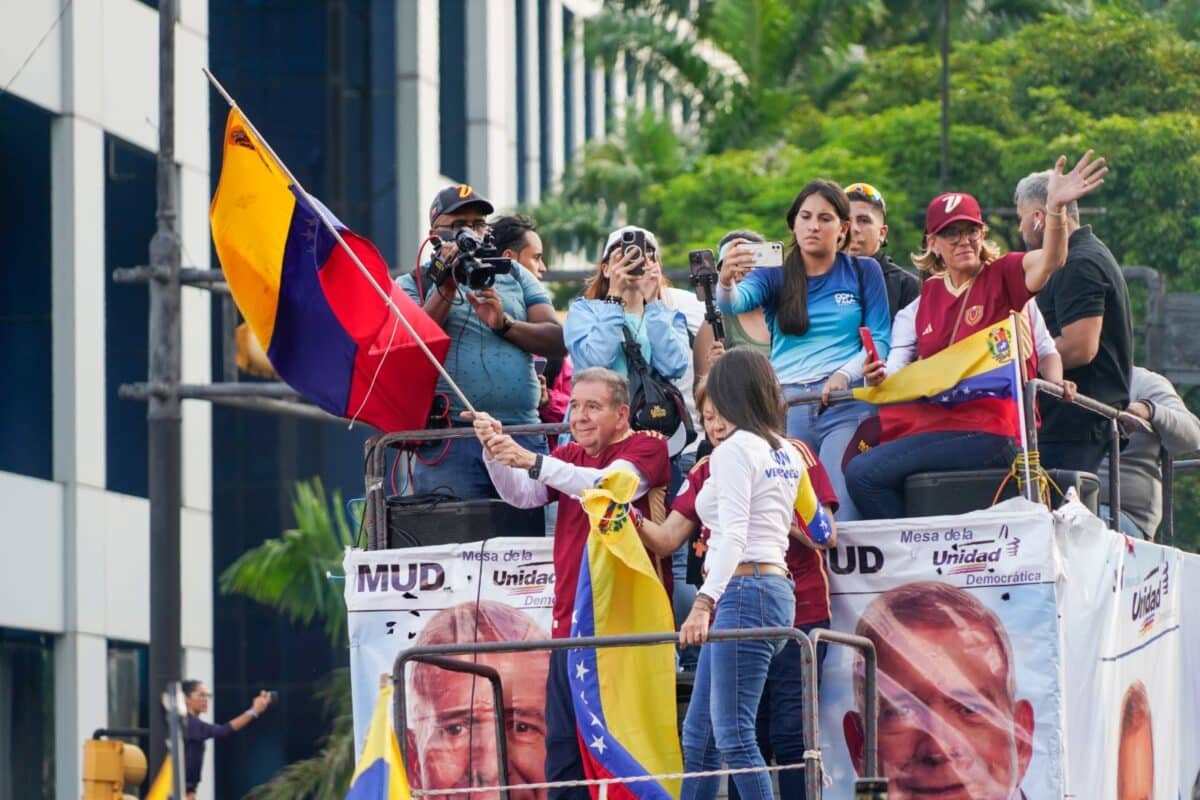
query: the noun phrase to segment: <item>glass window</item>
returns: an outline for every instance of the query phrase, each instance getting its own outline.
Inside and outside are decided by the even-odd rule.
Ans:
[[[53,638],[49,635],[0,628],[0,800],[52,800],[55,796]]]
[[[7,387],[20,387],[20,391],[0,391],[0,470],[46,479],[52,478],[53,442],[52,390],[51,243],[51,195],[50,114],[9,94],[0,99],[0,207],[10,211],[0,216],[0,237],[5,243],[4,267],[0,268],[0,372]]]
[[[147,645],[109,641],[107,654],[108,712],[107,727],[116,729],[149,728],[148,684],[148,650]],[[144,748],[148,746],[148,742],[135,739],[129,740]]]
[[[465,0],[439,0],[439,90],[441,169],[442,174],[454,180],[469,182],[471,177],[467,175],[467,146],[466,103],[468,87],[466,76],[467,65]],[[476,91],[486,91],[487,86],[475,87]]]
[[[113,491],[144,497],[148,494],[147,456],[148,452],[147,404],[117,397],[120,384],[147,381],[148,349],[149,289],[145,284],[116,284],[111,277],[113,269],[148,264],[150,240],[156,229],[156,160],[154,155],[107,133],[105,139],[105,259],[99,267],[105,271],[106,427],[106,487]]]

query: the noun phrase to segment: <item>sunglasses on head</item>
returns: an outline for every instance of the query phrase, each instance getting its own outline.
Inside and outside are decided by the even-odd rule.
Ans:
[[[844,189],[849,199],[869,202],[877,206],[886,213],[886,204],[882,195],[876,188],[869,184],[862,182],[850,184]]]

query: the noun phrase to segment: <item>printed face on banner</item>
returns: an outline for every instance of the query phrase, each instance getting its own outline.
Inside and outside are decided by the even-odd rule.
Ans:
[[[872,639],[877,647],[879,692],[879,756],[883,774],[890,779],[889,795],[902,799],[926,797],[1001,800],[1019,797],[1019,787],[1032,756],[1033,710],[1029,701],[1015,699],[1009,638],[998,618],[965,590],[934,582],[916,582],[886,592],[871,602],[858,624],[858,633]],[[860,681],[858,686],[861,710],[847,713],[844,723],[847,745],[860,775],[864,770]]]
[[[411,668],[409,683],[408,747],[410,780],[414,787],[433,790],[502,785],[496,737],[496,716],[501,713],[506,734],[508,783],[530,783],[544,780],[546,683],[549,663],[546,651],[479,655],[473,662],[494,668],[500,676],[505,708],[495,709],[490,681],[470,674],[446,670],[430,664],[418,663]],[[548,636],[526,612],[495,601],[466,602],[434,614],[413,644],[419,645],[456,644],[543,639]],[[514,800],[545,800],[545,789],[510,793]],[[452,798],[498,798],[498,792],[448,795]]]
[[[1058,643],[1052,522],[1047,512],[1027,504],[956,517],[854,524],[839,531],[838,547],[830,551],[832,628],[871,639],[875,647],[878,707],[878,772],[889,780],[888,795],[891,799],[1002,800],[1061,796],[1061,697],[1058,690]],[[844,648],[831,648],[824,663],[821,689],[822,749],[836,784],[826,796],[849,800],[855,776],[866,776],[864,723],[866,690],[863,658]]]
[[[1134,682],[1126,692],[1121,711],[1121,723],[1117,761],[1117,800],[1154,800],[1154,748],[1149,699],[1145,687],[1139,682]]]
[[[381,673],[391,673],[398,655],[411,647],[549,639],[554,581],[551,539],[495,538],[485,542],[381,551],[348,551],[345,562],[356,745],[360,749]],[[413,661],[406,666],[404,730],[399,730],[411,787],[429,790],[452,790],[517,783],[535,783],[544,781],[546,686],[550,656],[544,651],[454,656],[498,671],[503,693],[503,709],[494,708],[492,684],[484,678]],[[501,775],[495,726],[499,717],[505,731],[507,777]],[[546,790],[509,792],[511,800],[546,800]],[[460,800],[496,800],[498,792],[446,794]]]

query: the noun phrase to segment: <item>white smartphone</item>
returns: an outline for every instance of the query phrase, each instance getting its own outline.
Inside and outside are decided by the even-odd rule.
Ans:
[[[759,268],[778,268],[783,266],[783,246],[781,242],[765,242],[761,243],[742,243],[740,247],[754,255],[754,267]]]

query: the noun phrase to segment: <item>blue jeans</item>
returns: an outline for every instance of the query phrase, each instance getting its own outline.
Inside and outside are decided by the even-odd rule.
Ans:
[[[804,714],[801,646],[789,640],[771,662],[759,707],[756,725],[757,740],[765,761],[774,760],[777,765],[799,764],[804,761],[803,718]],[[781,800],[806,800],[805,773],[801,770],[785,770],[778,773],[779,795]],[[827,645],[822,641],[816,652],[818,679]],[[806,634],[817,628],[828,628],[828,621],[799,627]],[[729,787],[729,800],[740,800],[735,783]]]
[[[917,434],[879,445],[853,458],[846,466],[846,480],[849,491],[866,519],[899,518],[905,516],[905,481],[909,475],[922,472],[984,469],[1010,466],[1017,450],[1012,440],[1006,436],[970,431],[953,431]]]
[[[861,518],[860,512],[847,488],[842,472],[842,464],[846,449],[859,425],[874,413],[872,405],[859,401],[847,401],[833,404],[818,414],[818,404],[812,403],[788,407],[787,432],[789,437],[802,440],[815,452],[828,474],[839,501],[839,508],[835,516],[836,521],[853,521]],[[789,401],[800,395],[822,391],[825,380],[806,384],[787,384],[783,386],[785,398]]]
[[[718,770],[723,760],[731,769],[766,767],[757,743],[756,721],[759,704],[772,660],[781,647],[779,641],[748,641],[707,642],[702,648],[691,699],[684,722],[682,738],[685,772]],[[755,627],[791,626],[794,618],[794,595],[791,580],[777,575],[733,576],[717,606],[712,631]],[[733,779],[743,800],[773,800],[771,780],[765,771],[735,775]],[[685,778],[680,800],[714,800],[720,785],[720,777]]]
[[[1131,537],[1145,540],[1149,539],[1144,531],[1129,517],[1122,511],[1119,517],[1119,532]],[[1108,525],[1111,507],[1106,503],[1099,505],[1099,517]]]
[[[481,499],[499,499],[483,461],[482,445],[476,437],[440,441],[418,448],[413,473],[413,491],[417,494],[443,491],[462,500]],[[516,443],[533,452],[544,454],[548,452],[545,435],[522,435],[514,437]],[[429,465],[421,461],[435,462]]]

